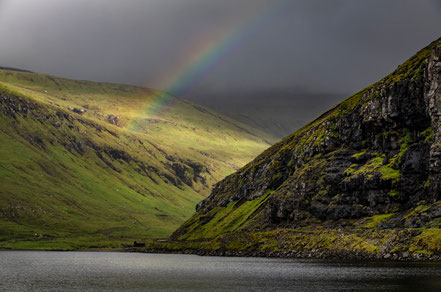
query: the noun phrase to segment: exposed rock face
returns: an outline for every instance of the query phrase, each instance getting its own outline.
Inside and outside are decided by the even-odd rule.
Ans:
[[[105,119],[106,118],[108,123],[118,126],[120,125],[120,119],[121,119],[120,115],[104,115]]]
[[[174,171],[177,177],[188,186],[193,186],[193,181],[199,181],[205,185],[206,185],[206,181],[203,172],[209,172],[207,168],[203,165],[199,163],[191,161],[180,161],[178,162],[174,162],[169,164],[170,168]]]
[[[78,108],[73,108],[69,107],[68,109],[73,112],[80,114],[82,114],[86,112],[86,110]]]
[[[432,226],[441,226],[439,220],[441,209],[437,203],[441,197],[441,38],[428,46],[380,81],[350,97],[315,120],[264,152],[252,162],[215,185],[210,196],[197,205],[197,216],[216,219],[217,210],[243,200],[250,201],[266,196],[264,200],[238,229],[255,230],[308,226],[312,222],[317,225],[321,222],[335,226],[353,224],[362,218],[382,214],[391,214],[382,224],[383,228],[394,228]],[[192,218],[174,234],[175,238],[194,232],[196,221]],[[421,205],[427,206],[424,213],[411,211]]]

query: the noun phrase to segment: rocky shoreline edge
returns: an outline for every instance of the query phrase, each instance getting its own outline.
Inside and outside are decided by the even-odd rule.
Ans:
[[[278,258],[313,259],[354,260],[413,261],[426,261],[441,262],[441,229],[435,229],[363,229],[336,227],[328,229],[323,226],[313,227],[309,226],[304,228],[284,229],[253,231],[240,231],[227,233],[216,237],[199,240],[186,240],[170,238],[147,241],[143,247],[127,246],[124,250],[130,252],[167,253],[193,254],[205,256],[271,257]]]
[[[293,250],[289,251],[270,251],[270,252],[259,250],[250,251],[232,250],[222,249],[216,250],[194,249],[178,249],[156,248],[148,248],[144,249],[134,248],[125,248],[125,252],[151,253],[156,254],[190,254],[202,256],[213,256],[236,257],[252,257],[275,258],[298,259],[307,259],[340,260],[345,261],[349,260],[368,261],[392,261],[415,262],[441,262],[441,255],[431,255],[416,253],[413,254],[408,252],[398,253],[387,253],[383,255],[355,252],[338,252],[306,251],[301,252]]]

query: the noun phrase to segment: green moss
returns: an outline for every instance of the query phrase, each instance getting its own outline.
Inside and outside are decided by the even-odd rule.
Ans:
[[[273,160],[269,165],[269,169],[278,169],[281,165],[281,161],[277,160]]]
[[[423,186],[426,188],[430,186],[431,178],[430,174],[424,183]]]
[[[371,178],[376,175],[380,174],[382,179],[386,180],[390,180],[396,183],[400,179],[401,175],[399,170],[392,167],[391,168],[391,164],[383,165],[385,159],[385,155],[375,157],[370,160],[363,165],[359,167],[359,166],[355,164],[351,165],[348,169],[345,170],[345,174],[349,177],[355,176],[354,177],[362,175],[367,178]]]
[[[431,141],[432,139],[433,141],[433,129],[431,126],[429,127],[421,133],[425,138],[425,142],[427,143]]]
[[[390,191],[389,194],[390,197],[395,197],[399,196],[400,193],[398,193],[400,192],[394,189]]]
[[[406,149],[407,149],[409,145],[412,141],[412,139],[410,131],[406,128],[404,130],[404,134],[405,134],[403,138],[402,138],[400,142],[401,142],[400,148],[401,150]]]
[[[260,251],[273,254],[279,252],[294,252],[301,256],[328,254],[334,256],[339,254],[356,256],[365,255],[377,258],[388,253],[401,253],[407,251],[415,254],[430,255],[434,253],[439,253],[440,230],[430,229],[423,229],[419,236],[411,236],[409,230],[380,230],[375,227],[388,218],[393,214],[385,214],[370,217],[369,228],[355,229],[350,230],[315,227],[289,228],[264,231],[241,231],[223,234],[209,240],[162,243],[153,243],[148,248],[155,247],[182,250],[192,249],[198,252],[202,249],[209,250],[223,249],[238,251]]]
[[[399,180],[401,175],[399,170],[391,168],[390,166],[386,165],[382,166],[379,168],[381,175],[382,179],[386,180],[390,180],[394,182],[398,181]]]
[[[272,181],[277,181],[283,177],[283,174],[280,172],[276,172],[271,178]]]
[[[269,196],[273,191],[268,191],[262,196],[254,200],[239,203],[239,201],[231,202],[225,207],[216,207],[205,215],[210,218],[209,223],[202,223],[199,219],[201,214],[197,214],[186,223],[186,225],[191,226],[184,236],[180,237],[180,240],[191,240],[213,238],[221,234],[236,230],[243,226],[243,225],[258,208]]]
[[[420,253],[424,253],[424,251],[431,252],[441,252],[441,229],[436,228],[426,228],[428,229],[423,229],[421,234],[415,237],[413,241],[411,246],[414,250],[419,252]]]
[[[434,42],[433,42],[428,46],[421,50],[411,58],[401,65],[393,72],[389,75],[383,79],[384,83],[387,85],[393,82],[399,82],[405,79],[411,78],[414,82],[415,81],[421,80],[424,71],[423,69],[425,65],[426,60],[430,55],[431,51],[439,44],[439,40]]]
[[[370,160],[363,165],[361,166],[357,169],[351,168],[347,170],[346,174],[355,177],[357,177],[361,175],[365,176],[366,178],[370,178],[376,174],[377,172],[378,174],[378,170],[382,165],[382,164],[384,157],[377,157]]]
[[[344,172],[344,173],[346,176],[350,176],[355,173],[357,168],[358,168],[359,165],[357,164],[353,164],[349,166]]]
[[[407,220],[408,219],[411,217],[417,216],[417,215],[425,212],[428,210],[429,206],[425,204],[425,201],[421,201],[417,207],[413,209],[410,210],[403,218]]]
[[[312,159],[303,165],[295,171],[294,175],[301,177],[303,177],[307,180],[313,179],[314,175],[313,174],[317,175],[321,173],[321,170],[325,167],[327,160],[323,158],[319,159]]]
[[[362,228],[375,228],[377,227],[383,222],[395,214],[393,213],[389,213],[391,214],[387,214],[375,215],[371,217],[365,219],[368,221],[363,225],[359,226]]]
[[[353,155],[351,156],[354,158],[359,159],[359,158],[367,153],[367,150],[365,149],[360,152]]]

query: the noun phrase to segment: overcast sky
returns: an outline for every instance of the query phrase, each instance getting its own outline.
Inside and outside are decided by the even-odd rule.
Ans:
[[[366,86],[382,77],[421,48],[441,36],[441,0],[374,0],[370,1],[342,0],[303,1],[249,0],[122,0],[118,1],[106,0],[0,0],[0,66],[11,66],[71,78],[136,84],[163,89],[168,85],[158,81],[172,74],[179,65],[186,64],[188,57],[206,40],[216,40],[218,35],[235,35],[236,39],[201,72],[186,81],[180,93],[185,96],[206,92],[259,91],[300,89],[315,92],[351,93]]]

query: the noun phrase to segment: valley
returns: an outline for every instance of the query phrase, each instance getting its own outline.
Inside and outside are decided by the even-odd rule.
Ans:
[[[275,141],[273,137],[199,105],[152,89],[118,84],[71,80],[48,75],[20,71],[0,70],[0,230],[0,248],[45,249],[119,248],[121,244],[149,238],[166,237],[191,215],[197,202],[208,196],[213,184],[242,166]]]

